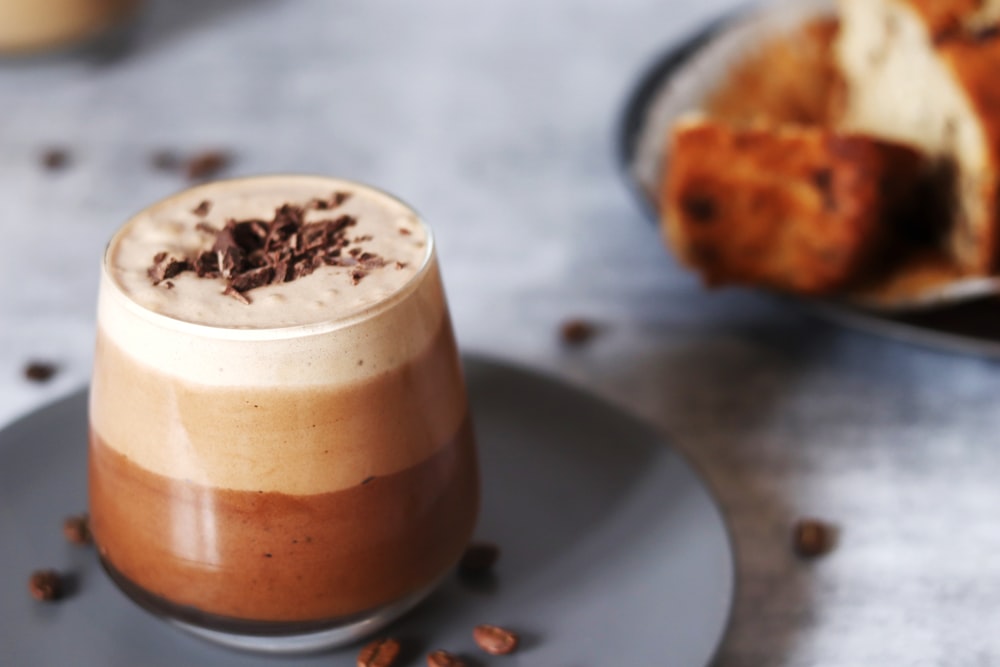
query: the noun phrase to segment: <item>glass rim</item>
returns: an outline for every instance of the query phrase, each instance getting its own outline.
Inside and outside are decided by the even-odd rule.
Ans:
[[[409,297],[423,281],[436,262],[436,240],[432,229],[414,207],[402,199],[380,188],[358,181],[319,174],[303,173],[269,173],[214,180],[177,191],[150,204],[128,217],[116,230],[108,241],[102,254],[99,297],[107,294],[113,296],[132,313],[160,326],[207,338],[221,338],[237,340],[274,340],[301,337],[330,332],[359,324],[389,310]],[[396,203],[411,213],[425,232],[426,246],[418,268],[414,274],[392,292],[372,304],[341,316],[300,324],[263,327],[229,327],[194,322],[158,312],[143,305],[130,296],[112,274],[109,264],[112,250],[121,236],[143,212],[181,197],[222,184],[237,184],[244,182],[279,180],[285,179],[311,179],[366,190]]]

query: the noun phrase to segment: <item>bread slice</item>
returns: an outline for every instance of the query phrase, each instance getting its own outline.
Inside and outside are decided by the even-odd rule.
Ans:
[[[891,219],[896,210],[906,203],[923,170],[923,159],[914,151],[861,136],[843,135],[822,127],[778,126],[736,127],[700,116],[681,120],[673,130],[661,192],[664,235],[681,260],[699,272],[710,286],[734,283],[765,286],[791,292],[816,295],[834,293],[866,275],[892,237]]]
[[[842,104],[842,85],[834,54],[834,45],[839,28],[839,20],[830,15],[806,23],[796,29],[769,37],[735,62],[717,87],[703,103],[704,111],[711,117],[738,125],[761,122],[775,124],[784,123],[830,125],[838,118]]]
[[[950,182],[951,206],[943,241],[948,253],[965,274],[979,275],[997,272],[1000,254],[1000,74],[1000,3],[996,0],[839,0],[842,25],[835,49],[847,88],[843,127],[918,147],[932,157]]]

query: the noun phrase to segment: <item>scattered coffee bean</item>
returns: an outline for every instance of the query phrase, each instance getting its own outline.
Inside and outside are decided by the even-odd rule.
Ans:
[[[506,655],[516,650],[519,641],[518,637],[514,632],[498,626],[486,624],[482,624],[474,627],[473,637],[477,645],[486,652],[492,655]]]
[[[60,576],[55,570],[40,570],[34,572],[31,576],[29,582],[29,589],[32,596],[36,599],[42,601],[49,601],[58,600],[62,594],[62,581]]]
[[[90,532],[88,516],[85,514],[67,517],[64,521],[63,526],[63,532],[66,540],[73,544],[81,545],[90,544],[93,540]]]
[[[822,556],[832,551],[835,545],[836,530],[833,525],[821,520],[812,518],[805,518],[797,521],[793,528],[793,548],[796,554],[803,558],[813,558]]]
[[[400,645],[397,640],[390,638],[381,638],[370,642],[361,649],[357,659],[357,667],[389,667],[395,663],[400,651]]]
[[[50,148],[43,152],[41,159],[42,165],[46,170],[53,171],[57,171],[67,167],[70,161],[70,156],[67,150],[60,148]]]
[[[186,165],[186,174],[188,179],[194,181],[207,179],[214,176],[228,166],[230,162],[230,156],[221,151],[213,150],[199,153],[189,159]]]
[[[593,338],[597,332],[596,327],[591,323],[581,319],[572,319],[563,323],[560,330],[561,338],[566,344],[573,345],[579,345],[587,342]]]
[[[483,575],[491,571],[499,557],[500,551],[497,545],[486,542],[475,542],[468,545],[459,562],[458,569],[461,574],[469,576],[478,576]]]
[[[428,667],[466,667],[466,663],[457,657],[444,650],[437,650],[427,655],[427,663]]]
[[[37,382],[46,382],[54,376],[57,370],[56,365],[50,362],[36,361],[31,361],[24,367],[24,375],[26,379]]]

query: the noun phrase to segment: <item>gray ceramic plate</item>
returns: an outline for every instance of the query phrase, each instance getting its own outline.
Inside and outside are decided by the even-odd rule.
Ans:
[[[709,663],[724,633],[734,593],[734,559],[726,526],[710,493],[689,464],[650,428],[589,395],[533,373],[481,359],[465,360],[482,458],[484,501],[478,536],[501,544],[503,552],[493,584],[470,587],[452,578],[423,605],[386,631],[402,639],[407,650],[400,665],[424,665],[423,653],[441,647],[468,657],[470,667],[490,664],[577,667],[585,665],[656,665],[660,667],[702,667]],[[86,501],[86,393],[82,391],[25,417],[0,433],[0,662],[6,667],[61,665],[84,667],[211,665],[217,667],[289,664],[334,667],[355,665],[356,646],[330,654],[293,659],[260,657],[220,648],[180,633],[136,608],[112,587],[99,567],[91,549],[67,545],[61,534],[62,517],[84,510]],[[38,603],[29,597],[25,583],[32,570],[44,566],[76,573],[76,594],[57,604]],[[473,625],[488,622],[509,626],[523,634],[523,649],[515,655],[495,659],[478,652],[470,636]]]
[[[734,31],[745,29],[747,15],[783,24],[797,20],[795,15],[814,11],[814,7],[830,6],[829,0],[786,0],[785,4],[763,5],[764,9],[754,15],[753,7],[744,6],[709,23],[657,57],[637,80],[625,101],[617,128],[617,159],[626,183],[650,220],[657,220],[656,206],[650,189],[650,182],[656,182],[655,174],[658,167],[651,164],[651,155],[659,152],[665,126],[665,115],[672,111],[662,104],[678,84],[705,86],[710,84],[688,72],[688,65],[707,49],[715,47],[720,40],[732,38]],[[865,309],[837,302],[794,300],[806,310],[838,324],[869,333],[944,351],[1000,358],[1000,296],[975,299],[941,307],[896,314]]]

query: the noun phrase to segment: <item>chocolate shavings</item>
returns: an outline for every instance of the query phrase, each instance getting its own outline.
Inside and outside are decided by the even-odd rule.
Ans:
[[[215,237],[211,248],[192,257],[175,258],[166,252],[157,253],[147,273],[156,286],[186,271],[193,271],[197,277],[222,279],[227,283],[223,292],[247,305],[251,302],[246,293],[258,287],[292,281],[310,274],[323,265],[352,268],[350,275],[352,283],[356,285],[371,271],[386,266],[386,259],[357,247],[349,249],[347,257],[343,256],[344,249],[352,243],[347,233],[356,225],[356,219],[349,215],[308,223],[304,220],[306,208],[325,210],[339,205],[348,198],[348,193],[333,193],[329,200],[312,200],[306,207],[286,204],[277,209],[272,220],[228,220],[222,229],[216,229],[203,221],[198,223],[197,230]],[[371,240],[370,235],[354,238],[354,243]],[[204,202],[194,212],[200,215],[199,210],[211,204]]]
[[[200,202],[196,208],[192,210],[193,214],[199,217],[203,217],[207,216],[211,209],[212,203],[208,200],[204,200]]]

